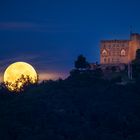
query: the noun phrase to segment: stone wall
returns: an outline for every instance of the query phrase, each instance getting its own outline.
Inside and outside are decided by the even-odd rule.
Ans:
[[[118,64],[122,63],[127,64],[133,60],[134,58],[135,60],[136,51],[139,47],[140,49],[140,35],[138,34],[131,34],[130,39],[131,40],[105,40],[101,41],[100,52],[100,63],[103,64]]]

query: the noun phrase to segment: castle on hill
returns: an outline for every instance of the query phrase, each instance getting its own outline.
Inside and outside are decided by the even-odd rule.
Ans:
[[[107,66],[110,65],[116,65],[127,64],[131,63],[131,61],[135,59],[136,55],[136,50],[139,49],[140,49],[140,34],[136,33],[131,33],[130,35],[130,39],[126,40],[103,40],[101,41],[100,52],[100,64],[103,65]]]

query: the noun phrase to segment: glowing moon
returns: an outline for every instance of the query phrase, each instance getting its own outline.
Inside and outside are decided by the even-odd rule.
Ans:
[[[4,82],[8,89],[12,91],[19,91],[24,85],[27,81],[30,81],[30,83],[36,83],[38,79],[37,74],[35,70],[30,64],[23,62],[16,62],[12,64],[5,70],[4,75]]]

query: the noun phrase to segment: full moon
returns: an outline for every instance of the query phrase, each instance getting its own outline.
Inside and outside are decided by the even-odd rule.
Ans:
[[[14,63],[9,66],[8,67],[5,71],[4,73],[4,77],[3,79],[6,86],[10,91],[20,91],[27,82],[33,83],[32,84],[37,82],[38,78],[37,73],[33,67],[29,64],[25,62],[16,62]]]

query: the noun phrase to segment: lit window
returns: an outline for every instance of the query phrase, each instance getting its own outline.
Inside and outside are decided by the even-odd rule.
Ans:
[[[126,52],[123,48],[121,51],[121,56],[125,56],[126,54]]]
[[[107,51],[104,49],[102,52],[103,57],[104,56],[107,56]]]

